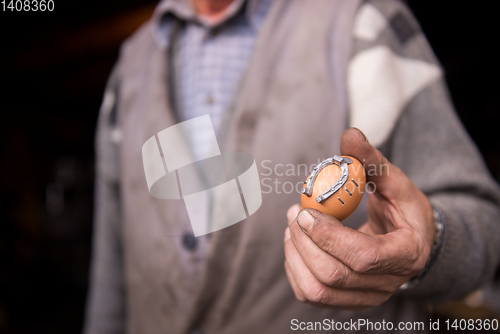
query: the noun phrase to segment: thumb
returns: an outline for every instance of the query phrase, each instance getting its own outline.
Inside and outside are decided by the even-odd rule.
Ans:
[[[352,127],[344,131],[341,140],[341,154],[344,155],[352,156],[359,160],[364,166],[366,174],[367,186],[374,188],[375,192],[388,199],[404,199],[406,192],[401,191],[401,189],[408,189],[408,186],[415,186],[400,169],[389,162],[378,149],[370,144],[365,134],[356,128]]]
[[[363,133],[358,128],[348,128],[341,137],[341,154],[356,157],[365,167],[367,183],[372,182],[375,187],[375,196],[370,196],[372,210],[368,210],[372,220],[381,223],[385,221],[391,222],[395,227],[410,226],[415,230],[419,231],[419,235],[424,237],[428,244],[432,245],[435,233],[435,227],[432,207],[428,199],[406,175],[403,171],[388,161],[379,150],[370,144]]]

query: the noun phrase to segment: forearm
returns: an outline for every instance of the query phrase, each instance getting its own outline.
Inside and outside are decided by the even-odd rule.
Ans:
[[[498,187],[489,174],[478,151],[458,119],[451,103],[440,67],[416,21],[403,3],[399,1],[368,0],[360,10],[353,30],[354,50],[348,73],[351,125],[360,128],[391,162],[400,168],[442,213],[445,223],[445,233],[442,246],[432,266],[419,285],[402,293],[428,300],[441,300],[461,296],[475,289],[491,277],[498,263],[500,252],[500,219]]]
[[[384,146],[392,162],[400,167],[421,190],[426,194],[433,205],[441,212],[445,228],[445,232],[441,247],[432,266],[420,284],[404,293],[419,298],[434,301],[461,297],[479,287],[492,277],[499,261],[500,249],[500,216],[498,187],[489,174],[477,149],[460,123],[449,100],[444,82],[440,80],[427,88],[409,103],[389,140]]]

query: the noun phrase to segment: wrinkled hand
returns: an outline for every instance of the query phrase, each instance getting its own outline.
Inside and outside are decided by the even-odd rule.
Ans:
[[[381,305],[404,283],[423,270],[430,255],[435,233],[435,227],[432,208],[428,199],[399,168],[389,163],[383,155],[366,141],[364,136],[359,130],[352,128],[345,131],[341,140],[341,154],[354,156],[368,167],[375,165],[378,169],[381,164],[386,164],[383,175],[367,176],[367,181],[375,184],[375,192],[369,194],[368,207],[368,221],[357,230],[345,226],[335,218],[313,209],[303,209],[297,204],[291,207],[287,214],[289,226],[285,232],[285,267],[287,275],[296,296],[301,301],[319,306],[341,309],[358,310]]]

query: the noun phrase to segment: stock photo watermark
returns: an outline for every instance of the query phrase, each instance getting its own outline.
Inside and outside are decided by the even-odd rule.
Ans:
[[[283,181],[283,177],[300,177],[305,180],[319,163],[321,163],[321,159],[318,159],[317,163],[307,164],[286,164],[280,163],[274,164],[272,160],[263,160],[260,164],[260,178],[262,193],[267,194],[275,193],[278,194],[287,194],[296,193],[300,194],[304,185],[304,181],[290,182],[292,181]],[[364,168],[363,174],[369,177],[380,176],[389,176],[389,164],[364,164],[364,163],[356,168]],[[366,188],[366,192],[371,193],[376,192],[376,184],[372,181],[368,181],[365,187],[353,188],[349,189],[352,192]],[[332,185],[323,181],[319,186],[324,191]],[[323,172],[326,173],[332,173],[332,168]],[[336,175],[332,175],[334,178]]]
[[[152,197],[165,200],[178,200],[182,199],[186,208],[194,234],[197,237],[228,227],[241,221],[255,213],[260,207],[262,203],[262,195],[256,161],[252,155],[242,152],[227,152],[221,153],[209,115],[204,115],[173,125],[153,135],[143,144],[142,151],[143,165],[148,191]],[[192,142],[201,137],[200,145],[193,147]]]

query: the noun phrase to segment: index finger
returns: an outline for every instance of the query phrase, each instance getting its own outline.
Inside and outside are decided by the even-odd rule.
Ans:
[[[391,293],[397,290],[409,277],[389,274],[365,274],[355,272],[338,259],[318,247],[301,229],[297,223],[293,222],[289,227],[289,234],[293,244],[285,242],[285,256],[291,263],[296,254],[300,256],[302,260],[319,282],[326,286],[335,288],[348,289],[362,289],[376,291],[383,291]]]
[[[313,209],[307,209],[301,211],[297,217],[297,222],[301,228],[318,247],[336,258],[357,273],[387,273],[401,275],[413,274],[413,268],[409,268],[405,265],[415,262],[406,258],[413,252],[407,251],[411,244],[404,235],[398,231],[393,232],[380,236],[372,236],[345,226],[336,219],[330,216]]]

